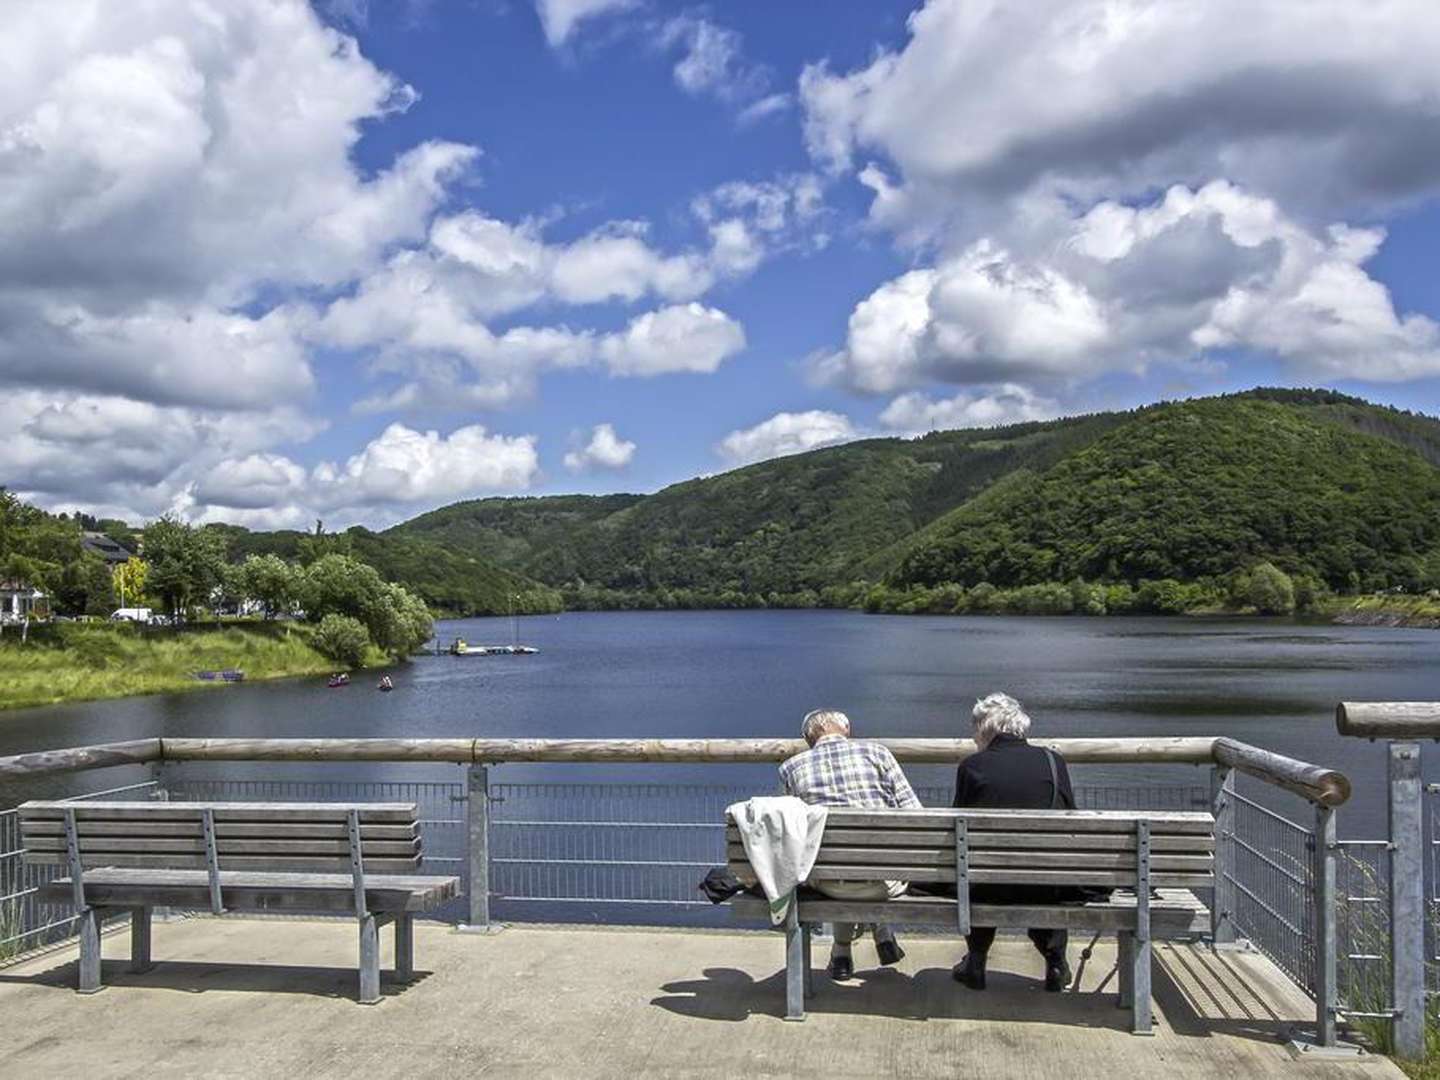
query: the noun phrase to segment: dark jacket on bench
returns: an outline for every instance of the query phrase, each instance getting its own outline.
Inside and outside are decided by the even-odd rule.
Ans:
[[[988,746],[963,761],[957,771],[954,807],[961,808],[1029,809],[1076,809],[1073,791],[1065,760],[1058,754],[1053,754],[1054,782],[1047,751],[1016,736],[1001,734],[994,737]],[[1077,887],[1034,885],[974,885],[969,892],[973,903],[1065,903],[1080,902],[1096,895],[1098,891]]]
[[[1046,750],[1029,744],[1025,739],[1001,733],[994,737],[988,747],[965,759],[958,768],[953,806],[957,808],[1038,809],[1075,809],[1075,802],[1068,770],[1062,756],[1053,754],[1058,789],[1052,784],[1050,764]]]

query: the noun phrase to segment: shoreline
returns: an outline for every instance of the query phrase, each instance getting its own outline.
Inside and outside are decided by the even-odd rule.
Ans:
[[[159,637],[137,634],[110,627],[77,625],[22,645],[13,640],[0,643],[0,712],[56,705],[217,688],[233,684],[196,679],[198,670],[243,670],[245,683],[328,674],[343,668],[311,647],[309,632],[296,626],[230,624]],[[384,666],[390,659],[374,648],[357,670]]]

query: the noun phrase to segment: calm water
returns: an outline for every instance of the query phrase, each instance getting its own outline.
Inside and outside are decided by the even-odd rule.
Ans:
[[[148,736],[793,736],[806,709],[830,704],[849,711],[860,735],[953,736],[966,734],[969,703],[985,692],[1002,688],[1019,696],[1036,720],[1035,734],[1067,736],[1224,734],[1348,772],[1359,794],[1341,817],[1343,833],[1368,836],[1383,832],[1383,747],[1336,736],[1332,709],[1340,699],[1440,700],[1440,635],[1433,631],[1307,626],[1264,620],[884,617],[842,612],[581,613],[520,619],[520,639],[542,648],[538,656],[481,658],[424,657],[391,670],[398,690],[380,695],[368,673],[344,690],[330,690],[317,678],[0,714],[0,754]],[[772,785],[773,769],[747,766],[516,766],[500,768],[496,780],[643,779]],[[227,775],[454,779],[459,770],[400,766],[225,766],[208,767]],[[1204,773],[1190,767],[1096,767],[1078,771],[1082,784],[1205,783]],[[508,620],[442,622],[441,640],[509,641]],[[135,769],[67,780],[79,790],[128,779]],[[917,784],[945,784],[947,769],[912,768]],[[36,793],[14,785],[0,792],[0,805]],[[1440,780],[1440,749],[1427,753],[1428,778]]]

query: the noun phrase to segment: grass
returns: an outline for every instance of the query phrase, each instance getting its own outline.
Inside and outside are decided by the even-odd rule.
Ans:
[[[0,641],[0,709],[184,690],[220,690],[224,683],[199,682],[193,675],[199,670],[242,669],[247,680],[328,673],[336,669],[336,664],[311,646],[311,627],[299,624],[233,624],[217,629],[188,630],[182,633],[140,633],[127,626],[73,624],[49,628],[49,633],[33,634],[26,645],[10,634]],[[384,663],[385,657],[373,649],[366,666]]]
[[[1395,624],[1428,627],[1440,627],[1440,599],[1432,595],[1375,594],[1361,597],[1337,597],[1326,607],[1325,612],[1340,621],[1374,622],[1391,622]]]
[[[1391,1004],[1389,991],[1391,940],[1388,913],[1388,889],[1377,867],[1348,853],[1341,860],[1342,887],[1338,891],[1337,922],[1341,930],[1341,997],[1347,1006],[1361,1012],[1382,1012]],[[1422,1062],[1395,1058],[1391,1023],[1383,1019],[1356,1018],[1349,1023],[1353,1031],[1377,1052],[1388,1054],[1411,1080],[1440,1080],[1440,1021],[1432,1008],[1426,1007],[1426,1057]],[[1440,906],[1432,901],[1429,914],[1433,924],[1440,925]],[[1370,961],[1346,961],[1347,952],[1379,957]],[[1374,898],[1370,902],[1356,897]]]

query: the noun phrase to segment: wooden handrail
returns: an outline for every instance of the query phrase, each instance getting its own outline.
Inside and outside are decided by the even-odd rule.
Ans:
[[[162,738],[46,751],[0,758],[0,779],[166,761],[417,762],[466,764],[514,762],[553,763],[776,763],[805,748],[798,739],[636,739],[302,738],[298,739]],[[1032,740],[1052,748],[1074,764],[1119,763],[1219,764],[1238,769],[1326,807],[1340,806],[1351,796],[1351,784],[1343,774],[1224,737],[1062,738]],[[890,747],[900,761],[915,764],[953,764],[976,751],[972,740],[899,738],[876,740]]]
[[[1407,740],[1428,739],[1440,739],[1440,702],[1340,702],[1336,710],[1336,724],[1338,732],[1345,736]]]

